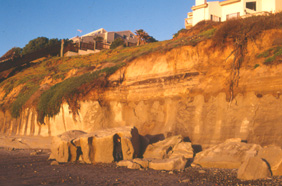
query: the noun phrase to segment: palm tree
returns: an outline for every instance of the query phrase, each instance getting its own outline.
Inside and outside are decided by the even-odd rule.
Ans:
[[[142,29],[138,29],[140,30],[136,30],[135,32],[137,36],[138,42],[137,41],[137,46],[152,42],[156,42],[157,40],[151,36],[146,32]]]

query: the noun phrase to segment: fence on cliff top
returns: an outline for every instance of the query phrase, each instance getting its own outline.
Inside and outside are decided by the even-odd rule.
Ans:
[[[35,60],[43,57],[54,56],[60,55],[61,45],[62,44],[58,44],[56,45],[50,46],[27,54],[16,57],[12,57],[10,56],[3,58],[1,58],[0,65],[0,72],[2,72],[8,70],[12,68],[17,67]],[[80,42],[82,43],[66,43],[64,46],[64,53],[69,52],[67,51],[77,52],[80,50],[94,50],[94,43],[84,43]],[[96,42],[96,49],[99,50],[106,49],[110,49],[110,44],[102,42]],[[136,43],[127,43],[127,46],[131,47],[132,46],[136,46]]]

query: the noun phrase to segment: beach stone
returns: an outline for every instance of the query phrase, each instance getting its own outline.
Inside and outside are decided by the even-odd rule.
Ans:
[[[136,163],[131,160],[123,160],[118,162],[117,161],[117,166],[124,167],[126,167],[130,169],[139,169],[142,167],[137,163]]]
[[[179,136],[174,136],[167,138],[164,140],[148,145],[146,149],[144,154],[143,155],[144,158],[151,159],[163,159],[168,158],[170,154],[169,154],[173,149],[175,146],[181,142],[182,142],[183,138],[181,135],[177,135]]]
[[[31,151],[30,156],[34,156],[38,154],[37,153],[36,151],[33,152],[32,153]]]
[[[186,180],[182,180],[181,183],[189,183],[190,181],[190,179],[184,179]]]
[[[247,159],[240,167],[237,174],[237,178],[243,180],[248,180],[265,179],[263,178],[271,177],[271,172],[266,162],[261,159],[262,158],[256,157],[251,157]]]
[[[138,159],[133,159],[133,163],[134,162],[140,165],[142,168],[147,169],[149,166],[149,161],[151,161],[147,159],[143,159],[137,158]]]
[[[279,167],[281,167],[282,165],[282,149],[280,147],[276,146],[272,145],[274,146],[269,146],[265,147],[259,151],[257,157],[258,157],[267,161],[269,164],[271,168],[273,175],[282,175],[282,173],[280,170],[279,172]]]
[[[149,167],[150,169],[159,170],[165,170],[169,171],[174,170],[184,170],[185,167],[187,162],[187,159],[184,158],[184,156],[180,157],[178,157],[166,159],[154,159],[149,162]]]
[[[220,168],[235,169],[240,167],[242,163],[248,159],[249,157],[253,157],[257,155],[258,151],[263,148],[260,145],[243,143],[242,144],[241,139],[237,138],[233,139],[226,140],[224,143],[222,143],[214,146],[196,154],[195,158],[193,163],[208,168]]]
[[[55,166],[53,165],[58,165],[60,164],[56,161],[52,161],[50,165]]]
[[[200,175],[201,174],[205,174],[207,172],[204,170],[199,170]]]

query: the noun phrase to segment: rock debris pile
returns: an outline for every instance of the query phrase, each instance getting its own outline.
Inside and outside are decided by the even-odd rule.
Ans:
[[[69,131],[57,136],[53,138],[51,148],[51,154],[49,159],[54,159],[60,163],[79,161],[87,164],[98,163],[106,163],[117,162],[117,166],[126,167],[130,169],[149,169],[170,171],[183,170],[188,166],[208,168],[215,168],[234,169],[238,170],[237,174],[237,178],[243,180],[252,180],[268,178],[272,176],[282,176],[282,148],[275,146],[268,146],[263,148],[259,145],[255,144],[250,144],[243,142],[239,138],[229,139],[222,143],[195,154],[191,142],[186,142],[181,135],[173,136],[167,138],[163,140],[152,143],[145,137],[139,135],[138,130],[134,127],[121,127],[116,128],[101,130],[94,133],[86,133],[82,131]]]

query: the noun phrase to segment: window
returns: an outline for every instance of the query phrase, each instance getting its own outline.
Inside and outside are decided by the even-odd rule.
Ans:
[[[256,11],[256,2],[247,2],[246,4],[246,8]]]
[[[217,16],[213,15],[211,15],[211,21],[217,22],[221,22],[221,18]]]
[[[226,20],[235,19],[239,18],[240,16],[240,12],[236,12],[238,13],[234,13],[226,15]]]

